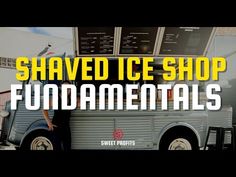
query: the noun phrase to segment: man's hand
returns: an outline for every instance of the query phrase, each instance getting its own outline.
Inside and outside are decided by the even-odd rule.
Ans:
[[[43,114],[44,117],[46,121],[49,128],[49,131],[53,131],[54,128],[52,127],[58,127],[56,125],[52,124],[52,123],[49,117],[48,110],[42,110]]]
[[[50,119],[48,122],[47,120],[47,126],[48,124],[49,131],[53,131],[55,126],[56,128],[57,126],[53,124],[52,123]]]

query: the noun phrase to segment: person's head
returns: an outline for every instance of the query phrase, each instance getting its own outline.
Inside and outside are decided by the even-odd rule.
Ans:
[[[61,82],[61,88],[62,86],[63,85],[68,84],[72,84],[69,80],[65,80]],[[71,91],[69,88],[67,91],[68,95],[70,95]]]

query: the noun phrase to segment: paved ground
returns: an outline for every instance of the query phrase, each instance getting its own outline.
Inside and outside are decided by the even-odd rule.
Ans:
[[[15,150],[15,147],[13,146],[4,146],[0,145],[0,150]]]

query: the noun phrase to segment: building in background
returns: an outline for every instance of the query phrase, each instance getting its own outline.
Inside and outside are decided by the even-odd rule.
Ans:
[[[6,101],[10,100],[10,90],[11,84],[19,84],[22,82],[17,81],[15,77],[16,72],[15,67],[16,58],[21,56],[25,56],[30,58],[35,57],[47,47],[50,46],[50,49],[45,52],[44,55],[54,55],[66,53],[68,55],[73,54],[73,43],[70,37],[73,34],[68,34],[68,38],[65,38],[66,34],[63,35],[63,37],[58,37],[59,31],[60,33],[61,28],[52,28],[50,32],[52,33],[54,30],[57,35],[42,34],[38,34],[33,32],[19,30],[6,27],[0,27],[0,86],[0,110],[2,110]]]
[[[65,53],[68,55],[73,55],[73,43],[71,37],[65,38],[66,35],[63,35],[63,37],[58,37],[51,35],[36,34],[36,33],[18,30],[6,27],[0,27],[0,72],[0,92],[5,92],[6,90],[10,90],[10,84],[19,84],[15,77],[16,72],[15,67],[15,60],[17,57],[24,56],[31,58],[31,57],[35,57],[41,52],[50,44],[50,49],[44,54],[47,55],[53,54],[58,55]],[[57,34],[61,29],[59,28],[52,28]],[[73,34],[68,34],[69,36]]]
[[[0,92],[0,111],[4,109],[5,103],[10,100],[11,96],[11,93],[9,89],[8,91]]]

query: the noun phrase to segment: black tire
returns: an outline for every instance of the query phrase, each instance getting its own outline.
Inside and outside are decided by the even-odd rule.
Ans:
[[[174,129],[169,131],[165,133],[160,142],[160,144],[159,149],[162,150],[199,150],[198,141],[196,136],[191,130],[184,128],[180,128],[178,129]]]
[[[21,150],[61,150],[61,145],[60,147],[59,141],[56,140],[55,135],[51,132],[44,130],[40,131],[36,131],[29,134],[23,141],[20,147]]]

